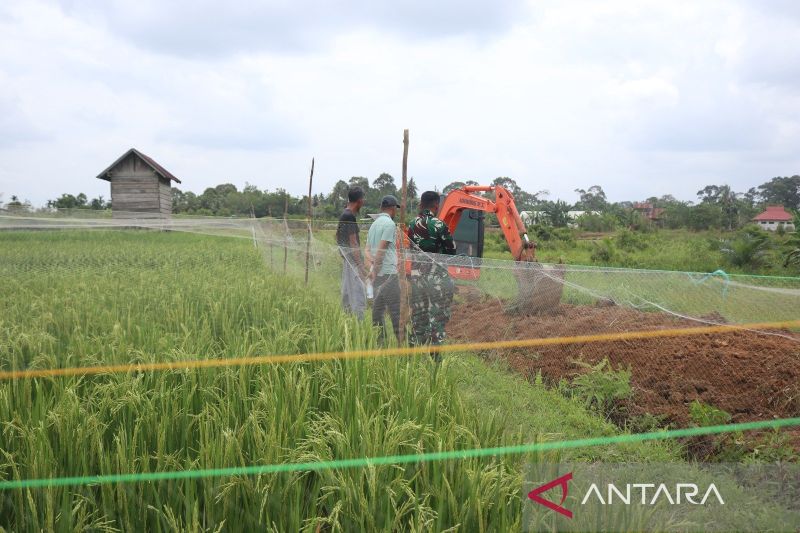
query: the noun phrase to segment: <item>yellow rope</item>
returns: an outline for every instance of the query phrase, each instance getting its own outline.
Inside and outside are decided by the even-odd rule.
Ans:
[[[486,350],[493,349],[526,348],[559,345],[617,341],[700,335],[748,330],[778,329],[800,327],[800,320],[787,321],[666,329],[544,338],[453,344],[434,346],[407,347],[299,354],[270,355],[229,358],[129,364],[91,366],[63,368],[0,371],[0,380],[117,373],[238,366],[335,360],[342,360],[388,356],[406,356],[427,354]]]

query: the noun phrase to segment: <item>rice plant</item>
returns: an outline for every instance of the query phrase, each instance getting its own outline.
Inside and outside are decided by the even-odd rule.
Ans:
[[[447,372],[433,372],[429,360],[402,357],[357,360],[13,380],[0,381],[0,480],[199,469],[377,456],[501,445],[519,440],[506,432],[503,417],[486,417],[465,406]],[[0,369],[8,370],[344,350],[375,346],[373,328],[344,316],[328,299],[304,290],[290,279],[271,273],[248,241],[179,234],[111,231],[91,233],[51,232],[2,234],[0,262]],[[505,530],[519,523],[521,473],[513,459],[476,459],[463,461],[267,475],[0,491],[0,524],[12,531],[56,530],[197,531],[272,529],[281,531],[426,530]]]
[[[499,446],[536,440],[613,434],[615,429],[570,400],[540,386],[529,389],[513,378],[502,379],[489,367],[464,367],[448,356],[440,369],[424,356],[383,358],[120,373],[0,381],[0,480],[178,471],[372,457]],[[117,231],[0,232],[0,371],[350,350],[377,346],[377,334],[369,324],[343,315],[336,304],[333,267],[321,264],[309,290],[297,282],[298,258],[287,264],[288,276],[281,275],[282,250],[255,250],[249,240],[173,233]],[[523,517],[523,465],[540,457],[510,456],[280,473],[4,490],[0,492],[0,531],[518,531]],[[676,460],[674,449],[643,443],[575,451],[579,459],[594,459],[597,452],[613,460]],[[642,529],[634,522],[623,527]]]

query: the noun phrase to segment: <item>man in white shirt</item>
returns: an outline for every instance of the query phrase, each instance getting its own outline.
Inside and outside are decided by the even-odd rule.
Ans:
[[[383,333],[384,323],[384,315],[388,310],[396,339],[400,342],[400,288],[398,274],[398,262],[396,249],[397,229],[394,220],[397,212],[398,202],[394,196],[388,195],[381,200],[381,212],[371,225],[367,237],[367,252],[372,261],[372,266],[370,273],[374,291],[374,300],[372,314],[373,324],[381,326]],[[381,338],[385,338],[384,332]]]

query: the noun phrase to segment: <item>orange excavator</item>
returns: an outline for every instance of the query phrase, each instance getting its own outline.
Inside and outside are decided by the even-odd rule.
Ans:
[[[494,213],[499,223],[513,257],[515,261],[535,261],[535,244],[529,240],[525,226],[516,207],[513,197],[508,190],[501,186],[465,186],[450,192],[440,206],[438,216],[448,227],[456,242],[457,254],[472,257],[482,257],[484,236],[484,213]],[[453,267],[449,269],[452,277],[459,279],[478,279],[479,269]],[[479,192],[494,192],[494,200],[473,194]]]
[[[483,258],[484,228],[485,213],[494,213],[514,259],[517,263],[513,273],[518,285],[517,300],[508,309],[532,315],[547,312],[558,306],[563,292],[564,266],[546,267],[536,262],[535,254],[536,246],[528,237],[526,228],[517,209],[512,195],[506,188],[499,186],[465,186],[450,192],[442,202],[437,216],[448,226],[456,245],[456,254],[463,257]],[[456,279],[476,281],[480,276],[481,261],[458,261],[457,265],[448,266],[449,274]],[[494,192],[494,200],[475,194],[481,192]]]

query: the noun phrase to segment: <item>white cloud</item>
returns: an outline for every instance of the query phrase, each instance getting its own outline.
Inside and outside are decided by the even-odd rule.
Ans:
[[[415,0],[400,2],[389,0],[352,0],[346,4],[324,0],[273,0],[262,2],[231,1],[223,4],[209,0],[175,0],[168,2],[153,0],[95,2],[87,0],[60,0],[65,12],[108,27],[112,31],[144,48],[166,53],[201,58],[267,50],[280,52],[307,51],[321,47],[332,37],[339,34],[378,26],[382,32],[414,39],[466,34],[487,35],[507,29],[524,10],[524,2],[520,0],[497,0],[490,3],[473,0],[441,0],[434,2]]]
[[[131,145],[153,156],[197,192],[223,181],[302,193],[311,156],[317,157],[317,190],[327,192],[337,180],[358,174],[373,178],[385,170],[399,177],[402,128],[411,128],[410,174],[424,187],[443,187],[454,179],[512,176],[530,190],[544,189],[572,202],[575,188],[601,184],[612,199],[632,199],[668,193],[691,200],[699,184],[726,182],[741,191],[773,177],[800,172],[800,98],[797,93],[800,17],[793,17],[792,4],[766,9],[759,3],[587,1],[487,4],[446,2],[432,8],[423,3],[355,2],[329,13],[322,3],[271,3],[255,10],[240,2],[229,2],[224,10],[198,4],[133,2],[118,1],[107,4],[79,2],[13,2],[0,7],[0,113],[0,191],[41,202],[65,192],[107,193],[107,184],[92,177]]]

